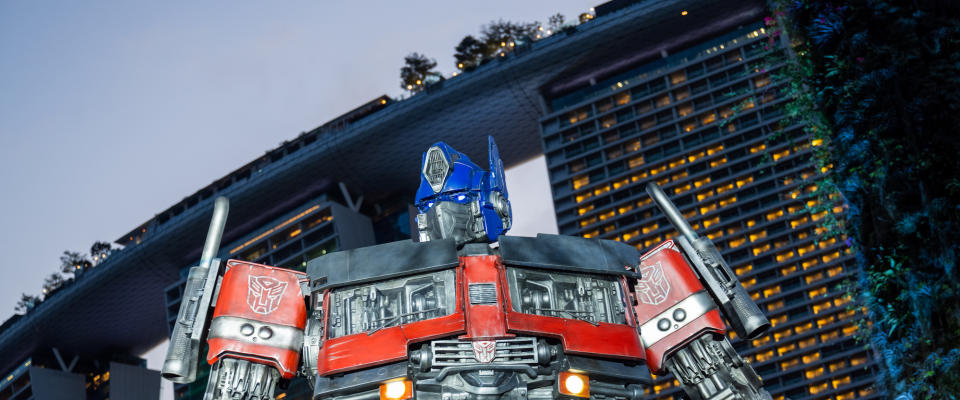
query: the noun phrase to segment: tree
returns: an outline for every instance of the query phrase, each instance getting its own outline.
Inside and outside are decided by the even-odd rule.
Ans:
[[[428,58],[424,55],[414,52],[405,57],[404,61],[405,65],[401,69],[401,87],[411,92],[420,92],[429,85],[443,80],[442,75],[438,72],[433,70],[438,66],[436,61]]]
[[[455,49],[454,57],[457,63],[457,68],[463,71],[468,71],[473,69],[481,63],[487,53],[485,44],[473,36],[469,35],[462,39]]]
[[[564,28],[565,17],[560,12],[548,18],[548,29],[553,32],[558,32]]]
[[[60,273],[53,273],[46,278],[45,278],[43,286],[43,293],[45,296],[50,296],[53,292],[62,287],[65,282],[65,280]]]
[[[89,268],[93,265],[85,256],[78,252],[64,251],[60,258],[61,264],[60,271],[65,274],[71,274],[75,275],[79,272]]]
[[[500,49],[505,52],[510,51],[519,42],[529,42],[535,36],[539,26],[538,22],[524,23],[515,23],[502,20],[493,21],[481,28],[482,39],[486,47],[485,56],[490,57],[495,56]]]
[[[101,241],[97,241],[91,246],[90,253],[93,263],[98,264],[108,257],[112,249],[111,243]]]
[[[16,304],[15,311],[23,313],[27,312],[41,302],[41,299],[37,296],[29,295],[25,293],[22,293],[21,298]]]

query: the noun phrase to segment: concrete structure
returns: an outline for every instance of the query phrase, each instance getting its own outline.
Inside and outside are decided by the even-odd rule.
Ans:
[[[179,299],[183,270],[198,260],[214,197],[222,194],[232,200],[221,256],[239,257],[293,267],[320,252],[404,238],[409,232],[409,208],[418,178],[419,153],[441,138],[466,154],[486,155],[486,134],[494,135],[508,167],[546,153],[560,229],[565,234],[617,238],[645,249],[671,234],[640,190],[647,180],[658,179],[687,215],[718,242],[776,325],[769,337],[736,344],[753,361],[775,395],[796,398],[845,398],[870,396],[872,357],[855,347],[849,326],[859,316],[835,285],[853,271],[843,265],[850,257],[839,242],[817,241],[815,222],[794,214],[807,202],[805,180],[816,176],[806,157],[810,144],[798,127],[783,124],[779,83],[769,72],[781,66],[768,63],[757,46],[766,3],[756,0],[616,1],[597,7],[598,18],[530,44],[398,103],[383,96],[288,142],[192,194],[123,235],[117,242],[125,247],[26,314],[9,320],[0,331],[0,370],[12,378],[29,359],[50,358],[51,351],[96,367],[101,380],[109,355],[140,354],[166,339]],[[666,376],[656,382],[665,397],[677,395]],[[196,394],[197,388],[178,387],[186,399]],[[772,138],[781,130],[791,135],[792,142]],[[328,209],[331,219],[311,226]],[[70,370],[49,362],[47,368]],[[294,386],[287,398],[299,397]]]

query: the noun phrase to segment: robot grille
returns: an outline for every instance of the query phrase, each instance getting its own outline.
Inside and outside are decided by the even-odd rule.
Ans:
[[[423,174],[425,178],[430,185],[434,192],[439,192],[443,187],[446,178],[450,169],[450,165],[443,153],[439,147],[431,147],[427,153],[426,161],[423,168]]]

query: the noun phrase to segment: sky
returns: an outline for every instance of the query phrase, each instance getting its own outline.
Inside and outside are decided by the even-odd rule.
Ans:
[[[416,50],[438,61],[440,71],[449,76],[454,70],[453,49],[464,35],[479,33],[480,26],[492,20],[542,21],[558,11],[571,20],[600,0],[509,1],[287,1],[175,1],[0,1],[0,202],[1,249],[6,261],[0,267],[0,321],[10,316],[21,293],[40,294],[43,277],[57,271],[60,255],[65,249],[86,252],[95,240],[111,241],[204,186],[289,139],[384,93],[400,96],[399,71],[404,56]],[[543,159],[539,158],[507,172],[516,215],[514,235],[556,230]]]

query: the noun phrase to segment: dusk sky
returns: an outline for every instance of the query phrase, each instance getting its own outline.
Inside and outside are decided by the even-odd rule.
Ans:
[[[58,256],[66,249],[86,252],[95,240],[111,241],[202,187],[291,138],[381,94],[400,95],[399,72],[404,55],[417,50],[437,60],[444,75],[454,72],[453,49],[463,36],[478,33],[481,25],[496,19],[543,22],[557,11],[572,19],[597,4],[597,0],[564,0],[545,2],[486,1],[333,2],[309,1],[264,2],[260,1],[201,2],[109,1],[88,2],[0,1],[0,172],[0,224],[3,228],[2,252],[5,256],[0,284],[0,321],[10,316],[21,293],[40,294],[43,277],[58,270]],[[516,234],[556,229],[542,158],[508,172],[509,181],[537,179],[536,186],[514,184],[510,191],[516,208]]]

